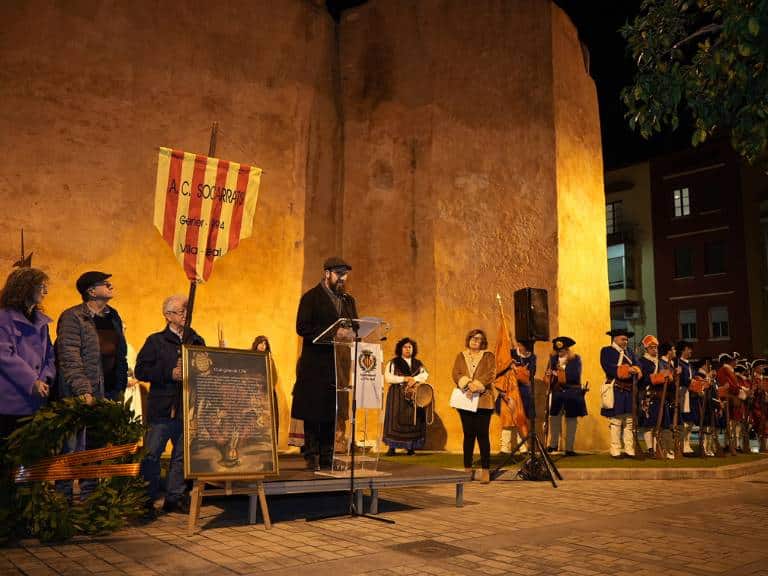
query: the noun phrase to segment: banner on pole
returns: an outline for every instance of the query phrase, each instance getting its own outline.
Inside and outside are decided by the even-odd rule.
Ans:
[[[154,224],[182,266],[190,281],[205,282],[210,277],[215,260],[235,249],[241,240],[251,235],[262,170],[256,167],[178,150],[161,147],[159,151],[154,211]]]

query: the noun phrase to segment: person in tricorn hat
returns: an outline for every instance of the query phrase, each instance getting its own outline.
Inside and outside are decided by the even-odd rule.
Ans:
[[[305,439],[304,454],[308,468],[316,470],[331,466],[335,429],[334,425],[336,406],[334,347],[326,344],[314,344],[313,340],[340,318],[357,318],[357,310],[354,298],[344,291],[351,266],[340,257],[331,257],[324,262],[322,279],[317,285],[303,294],[298,307],[296,326],[297,334],[303,338],[301,356],[298,360],[291,412],[291,417],[303,421]]]
[[[565,456],[575,456],[574,447],[578,418],[587,415],[587,409],[581,384],[582,366],[581,357],[573,353],[571,349],[576,343],[572,338],[565,336],[560,336],[552,339],[553,349],[545,375],[554,382],[551,389],[550,426],[550,436],[548,451],[553,452],[557,450],[561,432],[562,418],[565,414],[566,428]]]
[[[765,374],[768,370],[768,360],[764,359],[754,359],[750,366],[752,378],[752,388],[754,392],[753,415],[754,422],[759,445],[759,451],[764,452],[768,451],[768,375]]]
[[[122,321],[116,309],[108,304],[114,296],[114,287],[110,280],[111,274],[98,271],[89,271],[81,275],[75,284],[83,302],[66,310],[60,315],[57,326],[56,354],[61,397],[78,397],[89,404],[103,398],[121,400],[127,384],[128,367],[127,362],[127,348]],[[81,430],[66,445],[66,451],[77,451],[99,447],[86,439],[86,430]],[[80,496],[83,500],[96,484],[94,480],[80,480]],[[60,485],[67,494],[72,482]]]
[[[735,353],[723,353],[718,356],[718,362],[721,366],[717,371],[717,378],[719,385],[727,387],[728,392],[724,399],[728,406],[728,420],[726,433],[728,447],[735,451],[739,443],[741,428],[738,411],[739,404],[738,399],[740,388],[739,382],[735,370],[739,355]]]
[[[601,394],[602,402],[601,414],[609,419],[610,441],[610,453],[612,457],[619,459],[622,455],[622,443],[624,454],[629,457],[635,457],[634,440],[634,428],[636,424],[632,419],[633,408],[632,385],[633,377],[640,377],[642,372],[628,346],[629,338],[635,334],[624,329],[615,329],[605,333],[612,338],[612,344],[601,349],[600,361],[602,368],[606,375],[605,394]]]

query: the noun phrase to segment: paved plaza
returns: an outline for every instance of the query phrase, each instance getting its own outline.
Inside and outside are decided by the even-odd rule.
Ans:
[[[46,574],[213,575],[268,574],[274,576],[301,574],[341,576],[349,574],[384,575],[429,574],[434,575],[507,574],[529,576],[541,574],[586,575],[768,575],[768,471],[730,480],[601,480],[563,481],[556,490],[549,484],[500,479],[489,485],[467,484],[463,509],[454,507],[454,486],[381,491],[380,514],[397,522],[394,526],[363,518],[342,518],[305,523],[306,514],[345,508],[346,500],[342,494],[270,497],[273,528],[267,532],[262,525],[247,526],[247,499],[236,497],[204,500],[200,532],[188,537],[186,516],[167,514],[148,526],[133,527],[103,538],[80,538],[63,545],[48,546],[32,541],[0,550],[0,574],[37,576]]]

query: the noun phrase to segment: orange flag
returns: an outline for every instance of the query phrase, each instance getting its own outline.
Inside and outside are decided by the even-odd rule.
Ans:
[[[511,342],[505,317],[499,301],[501,315],[495,355],[496,359],[496,375],[495,386],[502,395],[501,410],[500,414],[502,427],[506,428],[517,427],[519,434],[524,437],[528,435],[529,426],[524,410],[521,396],[515,374],[514,363],[511,353]]]

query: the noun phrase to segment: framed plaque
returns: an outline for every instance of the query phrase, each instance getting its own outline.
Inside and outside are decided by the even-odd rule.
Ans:
[[[269,353],[197,346],[183,346],[184,466],[185,477],[198,479],[243,480],[278,474],[277,443],[273,386],[273,376],[270,371]]]

